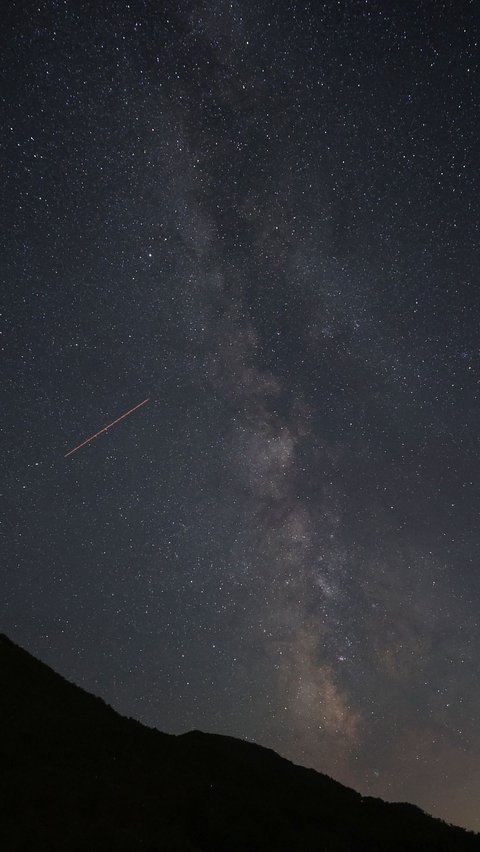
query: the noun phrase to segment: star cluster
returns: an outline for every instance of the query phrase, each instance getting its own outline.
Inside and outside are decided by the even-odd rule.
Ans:
[[[414,802],[445,819],[479,830],[479,532],[478,59],[479,11],[475,2],[352,0],[338,3],[204,0],[83,3],[57,1],[12,5],[2,28],[2,325],[5,558],[0,584],[2,629],[45,661],[127,714],[171,733],[197,728],[252,739],[369,794]],[[65,452],[148,396],[150,402],[67,460]]]

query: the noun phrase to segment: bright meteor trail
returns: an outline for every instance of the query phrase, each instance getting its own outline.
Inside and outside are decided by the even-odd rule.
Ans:
[[[114,425],[120,421],[125,418],[136,410],[146,404],[149,400],[149,397],[143,401],[132,408],[110,423],[75,447],[65,454],[64,458],[68,457],[106,431]]]

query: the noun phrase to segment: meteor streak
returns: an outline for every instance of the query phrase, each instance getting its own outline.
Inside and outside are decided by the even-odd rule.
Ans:
[[[109,429],[114,425],[148,402],[150,398],[148,398],[143,401],[132,408],[110,423],[88,438],[65,454],[64,458],[66,458],[84,446]]]

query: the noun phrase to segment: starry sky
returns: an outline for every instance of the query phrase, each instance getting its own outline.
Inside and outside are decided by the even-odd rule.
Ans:
[[[0,628],[19,644],[122,712],[173,734],[196,728],[254,740],[370,795],[413,802],[451,822],[480,830],[479,455],[478,111],[480,6],[467,0],[308,0],[40,1],[7,4],[1,30],[1,299],[3,495],[5,532],[0,587]],[[66,459],[67,451],[147,397],[148,403]]]

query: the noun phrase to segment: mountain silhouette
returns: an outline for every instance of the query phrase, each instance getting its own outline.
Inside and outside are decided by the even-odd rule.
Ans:
[[[480,835],[449,825],[408,804],[393,804],[361,795],[322,774],[290,763],[270,750],[238,739],[195,731],[179,736],[167,735],[118,714],[101,700],[72,684],[5,637],[0,635],[0,849],[4,852],[137,852],[361,852],[457,852],[480,852]]]

